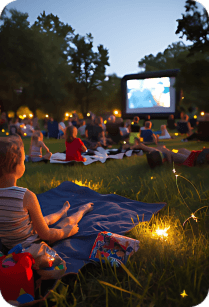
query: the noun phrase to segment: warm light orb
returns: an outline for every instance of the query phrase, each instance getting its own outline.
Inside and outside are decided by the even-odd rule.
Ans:
[[[165,236],[163,237],[167,237],[168,236],[167,231],[169,228],[170,230],[170,226],[164,229],[160,229],[159,227],[156,231],[156,234],[162,237]]]
[[[104,123],[105,125],[107,122],[107,120],[105,120]]]
[[[68,117],[69,117],[69,113],[65,113],[65,116]]]
[[[192,212],[191,216],[197,223],[197,217],[195,217],[195,216]]]
[[[134,123],[135,122],[130,123],[133,125]]]
[[[50,116],[47,114],[44,116],[47,118]]]
[[[115,110],[114,113],[116,115],[118,115],[118,110]]]
[[[6,132],[6,135],[9,135],[9,132]]]
[[[183,297],[188,296],[185,291],[185,289],[180,295]]]
[[[173,173],[176,173],[176,171],[177,170],[173,169]]]
[[[126,144],[126,141],[124,141],[124,144]]]
[[[23,118],[26,118],[26,114],[25,115],[24,113]]]
[[[172,152],[177,153],[178,153],[178,150],[172,149]]]
[[[143,138],[141,136],[140,138],[140,142],[143,142]]]
[[[26,132],[25,134],[24,132],[24,136],[27,136]]]
[[[154,177],[151,177],[151,181],[153,178]]]
[[[29,117],[32,118],[33,116],[33,114],[29,114]]]
[[[73,117],[72,113],[70,116],[71,117]]]
[[[23,126],[23,129],[26,129],[26,126]]]
[[[2,132],[5,132],[4,128],[3,130],[2,128]]]
[[[88,118],[90,115],[90,113],[87,113]]]
[[[194,119],[197,119],[197,115],[194,115]]]
[[[203,112],[201,112],[201,116],[204,116],[206,114]]]
[[[175,136],[178,136],[178,133],[175,133]]]

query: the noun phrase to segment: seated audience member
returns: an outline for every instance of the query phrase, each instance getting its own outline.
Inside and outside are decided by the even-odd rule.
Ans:
[[[64,117],[62,120],[58,125],[59,132],[60,138],[64,138],[64,135],[66,127],[64,121]]]
[[[28,137],[31,137],[34,131],[34,127],[32,126],[33,124],[32,120],[28,120],[28,122],[25,127],[27,128],[23,130],[26,130],[24,131]]]
[[[0,129],[6,129],[8,124],[7,115],[6,117],[6,112],[2,112],[1,116],[0,117]]]
[[[192,151],[182,148],[178,149],[178,153],[174,153],[174,152],[166,148],[166,146],[159,146],[159,144],[156,148],[150,147],[149,147],[141,143],[137,144],[134,149],[140,149],[144,152],[148,153],[147,158],[148,163],[151,168],[153,168],[158,165],[162,165],[165,162],[169,162],[167,163],[172,164],[174,162],[176,163],[185,165],[190,166],[200,165],[205,163],[209,163],[209,149],[207,149],[203,148],[202,150]]]
[[[31,126],[33,126],[35,130],[40,130],[39,120],[38,119],[37,114],[33,119],[33,125]]]
[[[131,120],[129,119],[128,118],[125,122],[125,126],[128,130],[128,133],[132,132],[131,131]]]
[[[161,125],[161,136],[160,134],[159,139],[170,139],[171,137],[166,128],[166,125]]]
[[[10,124],[8,128],[9,128],[9,131],[10,135],[14,135],[17,134],[21,136],[23,136],[24,133],[20,127],[19,118],[17,117],[12,119]]]
[[[133,119],[133,125],[139,125],[139,120],[141,119],[137,116],[136,115]]]
[[[122,135],[122,133],[119,128],[120,126],[121,125],[115,122],[115,117],[116,116],[112,115],[108,118],[108,121],[106,125],[106,131],[108,138],[110,138],[113,142],[117,144],[121,139]]]
[[[32,136],[31,138],[31,142],[29,152],[29,156],[31,161],[34,162],[38,162],[44,159],[49,161],[52,154],[49,150],[47,146],[44,144],[43,139],[43,135],[41,131],[34,131]],[[43,149],[47,152],[46,153],[43,157],[42,153],[42,149]]]
[[[83,139],[85,136],[86,123],[85,120],[81,120],[80,125],[79,129],[78,127],[78,131]]]
[[[133,123],[131,125],[131,132],[139,132],[140,128],[139,122],[140,118],[137,116],[135,116],[133,120]]]
[[[130,134],[128,129],[129,128],[125,127],[125,123],[123,122],[121,123],[119,128],[122,134],[122,136],[121,134],[122,138],[129,138],[129,137]]]
[[[146,117],[145,115],[144,124],[143,122],[143,127],[145,127],[145,123],[146,121],[150,121],[151,117],[152,116],[148,115]],[[154,127],[153,123],[152,126],[153,127]]]
[[[204,141],[208,142],[209,140],[209,115],[208,117],[204,117],[203,119],[199,121],[198,128],[197,132],[196,132],[192,134],[186,138],[182,139],[182,141],[189,141],[193,140]]]
[[[174,116],[172,113],[171,116],[170,114],[167,120],[167,128],[171,130],[172,130],[176,129],[176,125],[175,121]]]
[[[149,121],[148,120],[145,124],[145,129],[141,131],[141,137],[143,138],[143,142],[147,143],[154,142],[156,145],[158,142],[159,137],[158,135],[156,136],[151,129],[152,127],[152,123]]]
[[[78,115],[75,113],[74,112],[72,119],[72,125],[76,127],[77,129],[80,125]]]
[[[87,158],[83,158],[81,155],[82,152],[86,152],[87,149],[83,142],[82,142],[80,138],[77,138],[77,128],[74,126],[68,126],[65,131],[65,137],[66,155],[66,161],[78,161],[85,162]]]
[[[36,195],[31,191],[26,188],[20,187],[16,185],[18,179],[22,177],[25,171],[25,158],[24,145],[21,138],[18,136],[0,137],[0,201],[1,205],[0,224],[0,235],[2,246],[6,253],[18,244],[21,244],[24,249],[35,242],[39,243],[43,241],[47,242],[49,245],[57,241],[67,238],[76,234],[79,230],[78,223],[86,213],[93,209],[93,203],[89,203],[81,206],[77,212],[69,217],[65,218],[56,225],[54,229],[47,226],[57,223],[64,216],[70,207],[69,201],[65,202],[62,209],[56,212],[46,216],[43,216],[39,202]]]
[[[189,116],[185,114],[184,116],[182,115],[181,114],[181,118],[179,122],[180,123],[186,123],[187,125],[188,130],[187,134],[189,137],[192,133],[193,128],[192,128],[190,123],[189,120]],[[178,122],[177,125],[177,129],[181,134],[181,130],[179,130],[178,126]]]

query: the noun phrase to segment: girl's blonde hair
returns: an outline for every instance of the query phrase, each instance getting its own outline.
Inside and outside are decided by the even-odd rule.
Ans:
[[[34,131],[31,137],[31,145],[33,142],[37,143],[38,139],[41,137],[43,140],[43,135],[41,131],[35,130],[37,131]]]
[[[73,132],[76,127],[72,125],[73,126],[68,126],[65,130],[65,139],[67,143],[71,143],[74,139],[73,134]]]
[[[17,165],[20,164],[22,156],[21,150],[22,146],[24,149],[24,145],[22,140],[20,136],[16,134],[16,135],[11,136],[7,137],[0,137],[0,177],[1,177],[5,174],[10,174],[14,172],[16,168]]]

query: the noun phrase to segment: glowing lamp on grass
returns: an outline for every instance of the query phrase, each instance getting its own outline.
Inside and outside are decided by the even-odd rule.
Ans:
[[[105,120],[104,123],[105,125],[107,122],[107,120]]]
[[[170,229],[170,226],[164,229],[161,229],[159,228],[155,231],[157,235],[159,235],[161,237],[167,237],[168,235],[167,230]]]
[[[90,113],[87,113],[88,118],[90,115]]]
[[[180,295],[183,297],[188,296],[185,291],[185,289]]]
[[[178,136],[178,133],[175,133],[175,136]]]
[[[72,113],[70,116],[71,117],[73,117]]]
[[[27,136],[26,132],[25,134],[24,132],[24,136]]]
[[[126,144],[126,141],[124,141],[124,144]]]
[[[172,149],[172,152],[177,153],[178,153],[178,150]]]
[[[5,132],[4,128],[3,130],[2,128],[2,132]]]
[[[9,132],[6,132],[6,135],[9,135]]]
[[[197,119],[197,115],[194,115],[194,119]]]
[[[130,123],[133,125],[134,123],[135,122]]]
[[[202,117],[203,116],[206,114],[203,112],[200,113]]]

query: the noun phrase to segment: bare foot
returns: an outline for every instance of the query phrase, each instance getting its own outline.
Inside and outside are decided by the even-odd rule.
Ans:
[[[93,210],[93,207],[94,203],[88,203],[84,205],[79,208],[79,211],[83,211],[83,215],[84,215],[89,212]]]
[[[69,210],[70,206],[69,202],[67,201],[66,201],[63,206],[63,210],[66,212]]]

